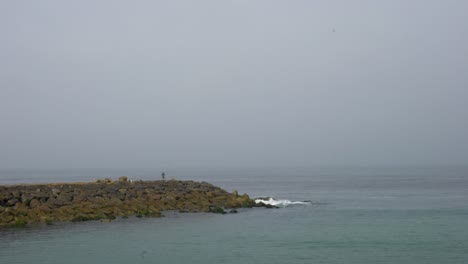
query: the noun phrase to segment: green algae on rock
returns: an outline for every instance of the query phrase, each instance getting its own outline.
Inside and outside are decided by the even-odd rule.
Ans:
[[[237,191],[231,193],[205,182],[183,181],[170,180],[166,181],[129,181],[123,176],[117,182],[108,179],[85,183],[61,183],[17,185],[6,185],[0,186],[0,226],[22,226],[32,223],[44,223],[49,224],[56,221],[86,221],[91,220],[123,218],[130,216],[145,217],[161,217],[161,211],[170,210],[176,210],[186,212],[213,212],[214,207],[218,213],[225,208],[233,208],[252,207],[256,204],[247,194],[238,195]]]

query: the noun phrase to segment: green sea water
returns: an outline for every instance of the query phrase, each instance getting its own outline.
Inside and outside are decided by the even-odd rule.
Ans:
[[[310,205],[296,205],[278,209],[243,209],[237,214],[218,215],[201,213],[197,214],[183,214],[167,211],[164,218],[120,219],[109,223],[93,222],[71,223],[60,223],[50,226],[0,230],[0,263],[413,263],[468,263],[468,177],[464,168],[384,169],[296,169],[279,170],[267,169],[235,170],[176,170],[178,177],[205,180],[230,190],[237,189],[255,196],[271,196],[292,201],[311,200]],[[94,173],[89,171],[73,174],[84,178]],[[152,177],[152,173],[140,171],[142,178]],[[34,176],[36,181],[45,180]]]

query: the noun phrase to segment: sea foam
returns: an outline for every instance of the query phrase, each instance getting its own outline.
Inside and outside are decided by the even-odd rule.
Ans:
[[[274,206],[281,207],[285,207],[293,205],[309,205],[312,203],[308,201],[292,201],[284,199],[285,200],[281,199],[277,200],[273,198],[269,197],[267,198],[259,198],[255,199],[255,203],[262,203]]]

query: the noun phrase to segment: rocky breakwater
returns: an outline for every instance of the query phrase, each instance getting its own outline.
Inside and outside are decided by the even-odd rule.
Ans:
[[[45,223],[49,224],[56,221],[80,221],[106,219],[125,218],[129,216],[146,217],[160,217],[162,211],[171,210],[178,210],[182,212],[207,212],[224,213],[225,209],[232,208],[253,207],[256,203],[247,194],[238,195],[236,191],[231,193],[205,182],[183,181],[170,180],[166,181],[128,181],[125,177],[121,177],[119,181],[105,180],[99,180],[95,182],[83,183],[65,183],[18,185],[0,185],[0,226],[21,226],[32,223]]]

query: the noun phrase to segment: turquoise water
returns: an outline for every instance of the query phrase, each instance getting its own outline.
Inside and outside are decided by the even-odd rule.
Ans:
[[[220,215],[210,214],[182,214],[167,211],[165,218],[149,219],[123,219],[107,223],[94,222],[57,224],[53,226],[0,230],[0,263],[468,263],[468,170],[464,168],[423,168],[387,169],[383,168],[325,169],[257,169],[210,169],[175,170],[167,173],[179,179],[189,178],[208,181],[230,190],[237,189],[255,196],[268,196],[295,201],[312,200],[312,205],[299,205],[278,209],[246,209],[237,214]],[[114,179],[122,174],[132,175],[132,169],[120,174],[112,170],[75,170],[68,172],[38,172],[33,176],[27,172],[17,172],[18,178],[7,178],[11,181],[52,181],[66,179],[77,180],[92,177],[95,173],[114,174]],[[133,170],[138,177],[149,178],[160,173],[149,170]],[[55,175],[49,179],[40,175]],[[4,179],[7,172],[3,171],[0,175]]]

